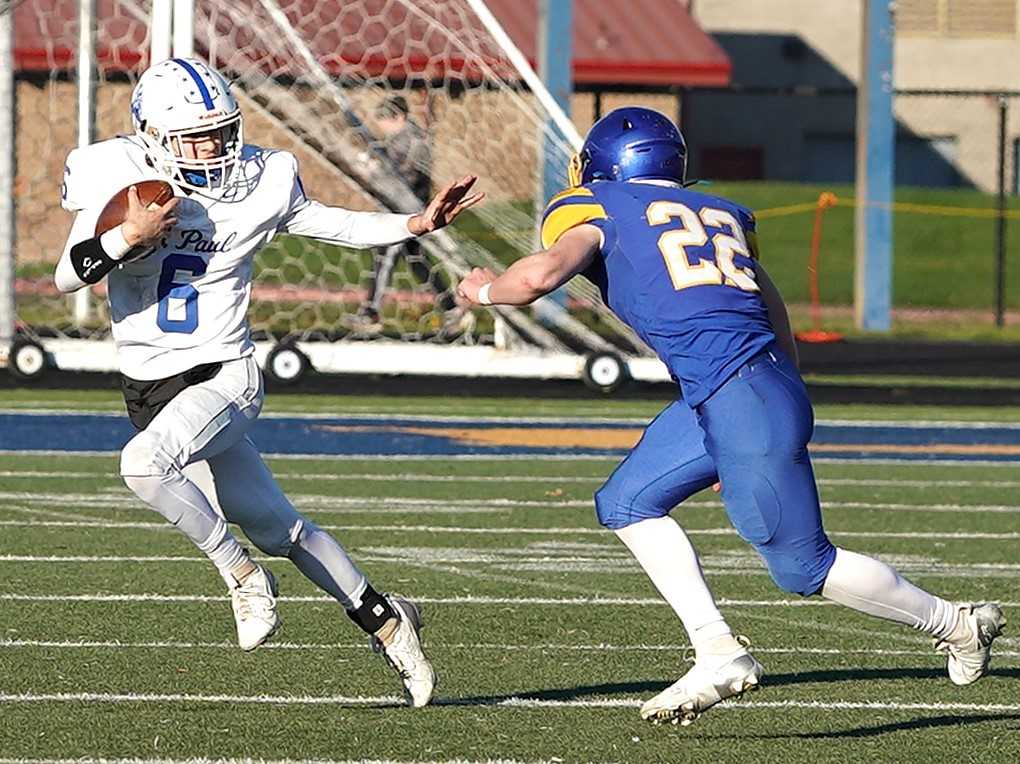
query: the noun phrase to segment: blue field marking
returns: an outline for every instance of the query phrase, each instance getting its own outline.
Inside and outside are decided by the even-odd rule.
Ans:
[[[509,421],[493,419],[353,416],[349,417],[299,416],[270,416],[257,421],[249,434],[263,453],[286,455],[333,456],[369,455],[388,456],[544,455],[623,456],[640,435],[642,428],[637,423],[575,420]],[[812,455],[834,459],[895,459],[913,461],[942,460],[1020,462],[1020,428],[1007,426],[926,425],[887,423],[839,423],[819,423],[812,444]],[[118,452],[135,432],[124,414],[88,414],[0,412],[0,451]]]

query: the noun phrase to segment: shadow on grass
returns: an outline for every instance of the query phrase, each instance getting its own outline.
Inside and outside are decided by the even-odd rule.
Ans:
[[[670,683],[656,681],[640,681],[634,682],[611,683],[560,688],[553,688],[528,691],[524,690],[510,694],[441,699],[436,702],[440,705],[493,705],[515,701],[568,701],[581,700],[594,696],[630,695],[649,696],[660,691]]]
[[[830,669],[779,674],[771,674],[766,671],[763,686],[771,687],[804,684],[877,680],[922,679],[949,680],[944,668],[854,668],[852,669]],[[1020,668],[993,668],[990,673],[990,677],[1020,678]]]
[[[891,722],[870,726],[864,726],[841,730],[830,730],[811,733],[714,735],[702,735],[704,739],[778,740],[787,739],[813,740],[878,737],[890,733],[954,727],[960,727],[991,722],[1020,721],[1020,714],[983,714],[961,716],[957,715],[947,715],[924,718],[918,718],[900,722]],[[1009,729],[1015,729],[1018,725],[1011,725]]]
[[[569,687],[526,690],[509,694],[439,699],[437,705],[493,705],[515,701],[579,701],[587,698],[620,695],[637,696],[642,699],[649,697],[668,687],[671,681],[634,681]],[[780,674],[766,674],[762,686],[767,689],[780,687],[815,683],[826,684],[872,680],[927,679],[949,681],[944,669],[926,668],[857,668],[841,670],[832,669]],[[988,676],[1020,679],[1020,668],[994,668]],[[987,719],[1020,719],[1020,716],[992,715]],[[986,717],[945,717],[964,719],[977,719]]]

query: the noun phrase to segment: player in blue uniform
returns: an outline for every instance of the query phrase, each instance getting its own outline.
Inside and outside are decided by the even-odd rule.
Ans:
[[[823,530],[819,500],[807,446],[813,431],[813,411],[797,366],[796,347],[783,301],[758,259],[754,217],[748,209],[722,198],[699,193],[685,186],[686,146],[678,129],[660,113],[639,107],[615,110],[593,126],[571,168],[570,187],[550,200],[542,224],[543,251],[518,260],[501,275],[477,268],[457,286],[461,299],[477,304],[527,304],[581,273],[597,285],[606,304],[658,354],[680,386],[683,397],[658,414],[635,447],[594,496],[598,519],[625,543],[680,618],[696,651],[695,665],[688,673],[642,706],[643,719],[688,724],[713,704],[757,687],[764,672],[743,638],[736,638],[715,605],[690,540],[668,513],[686,498],[720,481],[725,509],[737,532],[759,552],[778,587],[803,596],[818,595],[861,612],[901,623],[933,635],[937,649],[947,654],[949,675],[956,684],[970,684],[988,672],[991,645],[1006,622],[997,604],[952,603],[917,588],[883,562],[833,546]]]

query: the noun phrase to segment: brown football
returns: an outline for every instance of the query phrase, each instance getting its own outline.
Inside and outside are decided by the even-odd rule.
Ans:
[[[100,235],[122,223],[126,216],[128,208],[128,186],[116,193],[103,208],[96,225],[95,235]],[[159,206],[167,202],[175,196],[173,188],[168,182],[161,180],[144,180],[133,184],[137,189],[141,204],[146,207]]]

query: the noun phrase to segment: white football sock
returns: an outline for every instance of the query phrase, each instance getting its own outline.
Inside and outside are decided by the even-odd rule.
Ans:
[[[615,532],[626,545],[682,622],[699,657],[716,652],[714,648],[721,644],[730,644],[719,637],[732,637],[732,632],[716,605],[705,580],[696,552],[682,528],[669,516],[639,521]]]
[[[836,557],[822,590],[823,597],[860,612],[907,625],[941,639],[949,636],[957,626],[958,610],[954,604],[920,589],[903,578],[889,565],[873,558],[843,549],[837,549]]]

